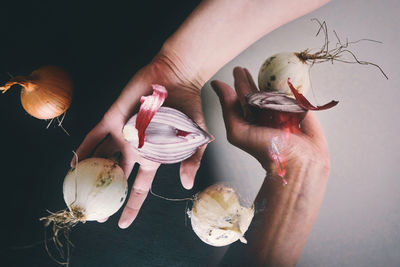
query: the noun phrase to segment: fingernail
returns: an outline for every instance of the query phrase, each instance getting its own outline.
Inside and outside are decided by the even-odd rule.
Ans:
[[[108,217],[103,219],[97,221],[97,222],[102,223],[106,222],[108,219]]]
[[[193,186],[193,185],[190,181],[189,176],[186,174],[181,174],[181,180],[183,181],[182,183],[183,187],[187,190],[190,190]]]
[[[243,69],[239,66],[237,66],[233,69],[233,73],[238,72],[236,71],[240,71]]]
[[[129,225],[129,222],[127,221],[121,221],[123,222],[119,222],[118,226],[122,229],[126,229]]]
[[[184,185],[184,187],[187,191],[188,190],[192,189],[193,185],[194,184],[188,184]]]

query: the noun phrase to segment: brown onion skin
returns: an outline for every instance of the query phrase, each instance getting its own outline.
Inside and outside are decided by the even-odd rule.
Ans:
[[[6,83],[3,90],[5,91],[9,89],[12,85],[17,84],[21,85],[23,87],[21,91],[21,103],[26,112],[32,116],[39,119],[51,119],[61,115],[68,109],[71,103],[73,94],[73,84],[70,75],[63,69],[57,66],[44,66],[34,71],[28,76],[16,76]]]

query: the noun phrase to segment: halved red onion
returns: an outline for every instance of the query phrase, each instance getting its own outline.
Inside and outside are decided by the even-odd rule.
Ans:
[[[254,117],[257,124],[276,128],[285,129],[283,128],[294,130],[298,129],[300,121],[305,117],[307,110],[298,105],[296,100],[283,93],[273,92],[259,92],[247,94],[246,98]]]
[[[287,82],[295,98],[290,97],[284,93],[274,92],[259,92],[251,93],[246,96],[247,103],[250,105],[250,109],[253,113],[258,124],[278,128],[284,128],[293,131],[299,128],[299,124],[306,114],[307,110],[323,110],[331,108],[337,105],[339,101],[333,101],[321,106],[313,106],[302,94],[297,91],[288,78]]]
[[[211,141],[213,137],[203,130],[185,114],[175,109],[167,107],[160,107],[153,117],[145,130],[145,136],[143,146],[139,148],[138,130],[136,128],[137,114],[130,118],[124,127],[123,132],[125,139],[131,143],[133,148],[144,158],[160,163],[167,164],[180,162],[194,154],[199,147]]]
[[[256,107],[260,109],[265,109],[279,111],[283,112],[300,113],[306,112],[308,110],[303,108],[298,104],[296,100],[288,96],[284,93],[272,92],[266,92],[261,92],[251,93],[246,96],[247,102],[252,106]]]

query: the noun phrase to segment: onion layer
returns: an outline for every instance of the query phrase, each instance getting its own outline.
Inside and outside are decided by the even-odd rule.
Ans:
[[[228,245],[238,240],[246,244],[247,242],[243,235],[247,230],[251,222],[254,215],[254,207],[249,208],[241,206],[238,197],[233,189],[220,184],[216,184],[207,188],[196,196],[190,216],[192,227],[197,236],[204,242],[210,245],[218,247]]]

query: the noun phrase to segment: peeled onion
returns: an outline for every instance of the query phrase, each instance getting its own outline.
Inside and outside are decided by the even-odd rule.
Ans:
[[[0,88],[4,93],[12,86],[16,84],[22,86],[21,95],[21,103],[26,112],[32,116],[39,119],[52,119],[64,113],[69,107],[72,101],[73,89],[72,81],[69,74],[62,68],[55,66],[45,66],[33,71],[29,76],[17,76],[13,78]]]
[[[207,188],[196,196],[190,216],[192,227],[197,236],[204,242],[210,245],[218,247],[228,245],[238,240],[244,243],[248,243],[244,237],[245,232],[247,231],[254,215],[254,207],[249,208],[241,206],[238,197],[233,189],[220,184],[216,184]]]

